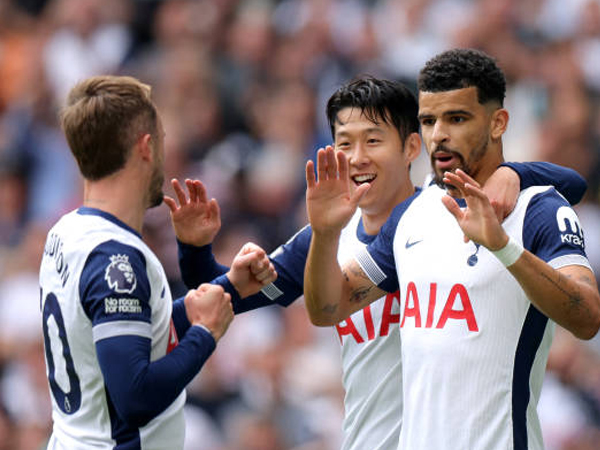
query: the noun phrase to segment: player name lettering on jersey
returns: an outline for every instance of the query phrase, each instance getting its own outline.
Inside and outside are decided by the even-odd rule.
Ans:
[[[139,299],[135,298],[114,298],[110,297],[105,299],[105,311],[107,314],[118,313],[142,313],[142,307]]]
[[[365,337],[362,336],[354,322],[351,316],[335,326],[337,332],[341,343],[343,343],[343,336],[348,335],[353,337],[358,344],[363,343],[367,340],[370,341],[376,338],[375,330],[375,326],[371,309],[371,305],[362,309],[362,314],[364,321],[366,333]],[[399,302],[399,292],[386,294],[378,336],[386,336],[389,332],[390,324],[396,323],[400,323],[400,315],[392,313],[393,305],[394,301]]]
[[[467,289],[464,285],[460,284],[453,285],[445,301],[443,309],[438,318],[434,317],[437,303],[437,283],[430,283],[424,328],[433,328],[435,322],[435,328],[443,329],[449,319],[465,321],[469,331],[475,332],[479,331],[478,325]],[[412,281],[407,284],[406,293],[406,298],[402,321],[399,327],[403,328],[407,319],[410,318],[415,328],[423,328],[421,302],[420,298],[425,299],[427,293],[423,292],[419,295],[417,285]],[[455,309],[455,303],[460,303],[460,309]]]
[[[48,237],[44,249],[44,254],[53,259],[55,268],[60,277],[63,288],[68,280],[70,274],[68,265],[65,260],[64,255],[62,251],[63,243],[59,236],[52,232]]]

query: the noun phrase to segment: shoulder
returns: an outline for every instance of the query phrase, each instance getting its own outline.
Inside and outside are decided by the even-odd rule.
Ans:
[[[382,228],[381,233],[388,234],[392,233],[396,228],[401,219],[402,219],[413,206],[418,204],[425,200],[433,191],[434,187],[432,187],[425,189],[417,188],[415,193],[396,206],[392,211],[388,219]]]

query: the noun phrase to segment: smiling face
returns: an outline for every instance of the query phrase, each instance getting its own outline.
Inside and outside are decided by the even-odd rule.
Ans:
[[[398,130],[393,126],[380,119],[377,123],[368,119],[359,108],[346,107],[340,110],[337,116],[334,135],[336,149],[344,152],[349,162],[349,169],[352,182],[352,189],[365,182],[371,183],[371,187],[359,204],[363,214],[387,217],[394,207],[412,193],[414,189],[409,174],[409,164],[417,157],[420,150],[420,139],[417,133],[411,134],[407,139],[407,145],[402,142]]]
[[[460,89],[438,92],[419,92],[419,118],[423,140],[430,157],[436,183],[441,186],[444,173],[460,168],[470,175],[482,185],[502,161],[501,137],[506,128],[508,117],[506,111],[493,102],[479,104],[476,86]]]

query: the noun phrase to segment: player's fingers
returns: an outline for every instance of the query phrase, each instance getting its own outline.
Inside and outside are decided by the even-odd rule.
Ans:
[[[199,180],[194,180],[194,184],[196,193],[197,194],[197,198],[201,203],[205,203],[208,201],[207,192],[205,187],[203,183]]]
[[[317,180],[319,183],[327,179],[327,158],[325,149],[319,149],[317,153],[317,175],[318,179]]]
[[[463,213],[459,206],[454,198],[448,195],[446,195],[442,197],[442,202],[446,208],[459,222],[462,217]]]
[[[275,270],[273,266],[271,265],[267,267],[264,270],[259,273],[254,275],[257,281],[258,281],[264,285],[272,282],[276,279],[277,275]]]
[[[460,169],[456,169],[456,175],[466,183],[468,183],[479,188],[481,187],[479,183],[476,181],[470,176],[467,173]]]
[[[272,263],[270,265],[268,271],[268,276],[261,281],[263,285],[266,285],[271,283],[275,281],[276,280],[278,275],[276,270]]]
[[[443,181],[445,184],[452,187],[460,192],[460,196],[464,198],[464,186],[465,182],[460,177],[453,173],[449,172],[444,173]]]
[[[187,202],[187,197],[185,192],[183,188],[177,179],[172,179],[172,181],[171,182],[178,200],[180,205],[185,205]]]
[[[189,194],[189,198],[190,202],[194,203],[197,202],[197,197],[196,188],[194,184],[194,181],[190,179],[185,179],[185,183]]]
[[[336,156],[339,176],[341,180],[348,180],[349,178],[349,168],[348,161],[346,156],[342,151],[338,151],[337,153],[336,151]]]
[[[328,146],[326,149],[327,173],[328,179],[335,180],[338,174],[338,166],[336,158],[335,152],[331,146]]]
[[[251,263],[250,268],[251,272],[255,275],[260,273],[269,267],[270,263],[269,259],[265,255],[261,255],[257,252],[255,252],[256,257]]]
[[[220,208],[218,203],[216,199],[213,198],[209,201],[208,206],[208,211],[210,218],[215,217],[218,219],[219,225],[220,227]]]
[[[479,187],[468,182],[464,184],[463,191],[466,197],[470,197],[478,199],[480,201],[485,201],[489,203],[489,200],[485,192]],[[466,198],[467,202],[470,199]]]
[[[234,259],[232,266],[233,266],[239,269],[242,268],[246,268],[244,267],[250,268],[252,263],[254,260],[255,256],[253,252],[247,254],[237,255]]]
[[[306,176],[307,188],[312,188],[314,187],[316,183],[314,167],[314,164],[312,160],[308,160],[306,164],[305,173],[306,171]]]
[[[177,209],[177,205],[174,199],[166,195],[164,195],[163,198],[164,203],[166,204],[172,213],[174,213]]]
[[[250,242],[245,243],[240,250],[239,254],[242,255],[251,253],[255,253],[264,252],[262,248],[256,244],[250,241]]]
[[[494,200],[490,200],[490,203],[499,222],[502,222],[506,216],[511,212],[507,210],[498,201]]]

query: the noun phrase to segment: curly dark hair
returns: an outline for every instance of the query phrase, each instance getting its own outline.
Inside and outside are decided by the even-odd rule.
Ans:
[[[335,137],[335,124],[339,123],[338,114],[342,109],[349,107],[359,108],[366,118],[375,123],[382,120],[386,123],[395,127],[398,131],[402,142],[412,133],[418,133],[419,129],[418,114],[418,104],[415,96],[407,87],[400,83],[365,75],[354,79],[340,87],[328,100],[326,111],[329,125],[333,137]]]
[[[479,104],[484,104],[491,101],[498,102],[501,107],[505,99],[506,83],[504,74],[494,59],[482,51],[474,49],[452,49],[439,54],[428,61],[420,73],[418,79],[418,88],[420,92],[440,92],[471,87],[477,87]]]

